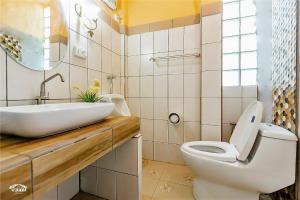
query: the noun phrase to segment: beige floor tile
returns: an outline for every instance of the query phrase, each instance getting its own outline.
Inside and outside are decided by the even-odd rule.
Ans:
[[[151,199],[158,184],[159,180],[158,180],[151,178],[147,177],[143,177],[142,182],[142,192],[143,200],[146,199]]]
[[[192,192],[192,187],[176,184],[164,181],[160,181],[157,188],[156,189],[153,198],[153,200],[194,200],[194,198]]]
[[[166,164],[166,167],[165,165],[164,170],[160,180],[162,180],[178,184],[180,184],[188,186],[192,186],[193,184],[193,174],[189,167],[182,165]]]
[[[147,177],[158,180],[161,176],[163,172],[164,168],[166,164],[162,162],[153,161],[147,160],[143,160],[143,177]]]

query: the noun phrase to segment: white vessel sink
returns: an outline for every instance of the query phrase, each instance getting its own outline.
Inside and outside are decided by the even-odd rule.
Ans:
[[[100,121],[111,114],[114,109],[114,103],[63,103],[61,104],[54,104],[34,105],[24,106],[8,107],[4,107],[0,108],[0,130],[1,134],[5,134],[14,135],[25,137],[41,137],[62,132],[84,126]]]

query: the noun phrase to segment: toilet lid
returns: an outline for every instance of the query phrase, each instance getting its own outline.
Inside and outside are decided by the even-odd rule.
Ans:
[[[247,107],[238,121],[236,126],[230,139],[230,144],[233,144],[239,153],[237,159],[241,161],[245,161],[247,158],[254,144],[256,137],[258,133],[260,124],[262,119],[263,106],[261,102],[256,101],[251,103],[250,103],[248,107]]]

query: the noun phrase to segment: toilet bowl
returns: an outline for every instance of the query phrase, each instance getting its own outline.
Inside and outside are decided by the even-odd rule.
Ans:
[[[125,99],[123,95],[117,94],[104,94],[106,95],[101,95],[102,99],[101,99],[103,102],[114,103],[115,107],[115,108],[112,114],[110,115],[115,116],[131,116],[131,114]]]
[[[181,147],[184,159],[191,168],[195,175],[193,189],[194,197],[198,200],[259,200],[259,193],[270,193],[295,183],[296,151],[297,137],[292,133],[280,127],[269,124],[261,123],[262,110],[263,110],[261,102],[252,102],[246,109],[240,118],[234,130],[229,143],[212,141],[197,141],[185,143]]]

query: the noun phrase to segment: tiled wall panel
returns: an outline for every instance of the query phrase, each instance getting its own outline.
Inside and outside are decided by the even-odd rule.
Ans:
[[[200,125],[201,67],[200,59],[196,58],[181,58],[166,60],[162,60],[154,62],[150,61],[150,57],[159,57],[179,55],[186,53],[196,53],[200,52],[200,40],[201,36],[200,29],[200,23],[192,25],[132,35],[128,36],[128,57],[125,72],[127,82],[126,95],[132,114],[141,117],[141,132],[143,135],[143,157],[147,159],[154,159],[168,162],[183,163],[180,150],[181,144],[192,139],[200,139]],[[168,115],[173,112],[178,113],[182,120],[180,124],[175,126],[168,123]],[[184,128],[186,123],[187,128]]]
[[[222,16],[223,15],[219,14],[202,17],[202,74],[201,89],[202,93],[201,104],[202,109],[201,122],[201,139],[206,140],[221,141],[222,113],[222,105],[221,101],[222,91],[222,68],[221,63],[222,55],[221,57],[222,51],[221,44],[222,38],[221,34],[222,20]]]

